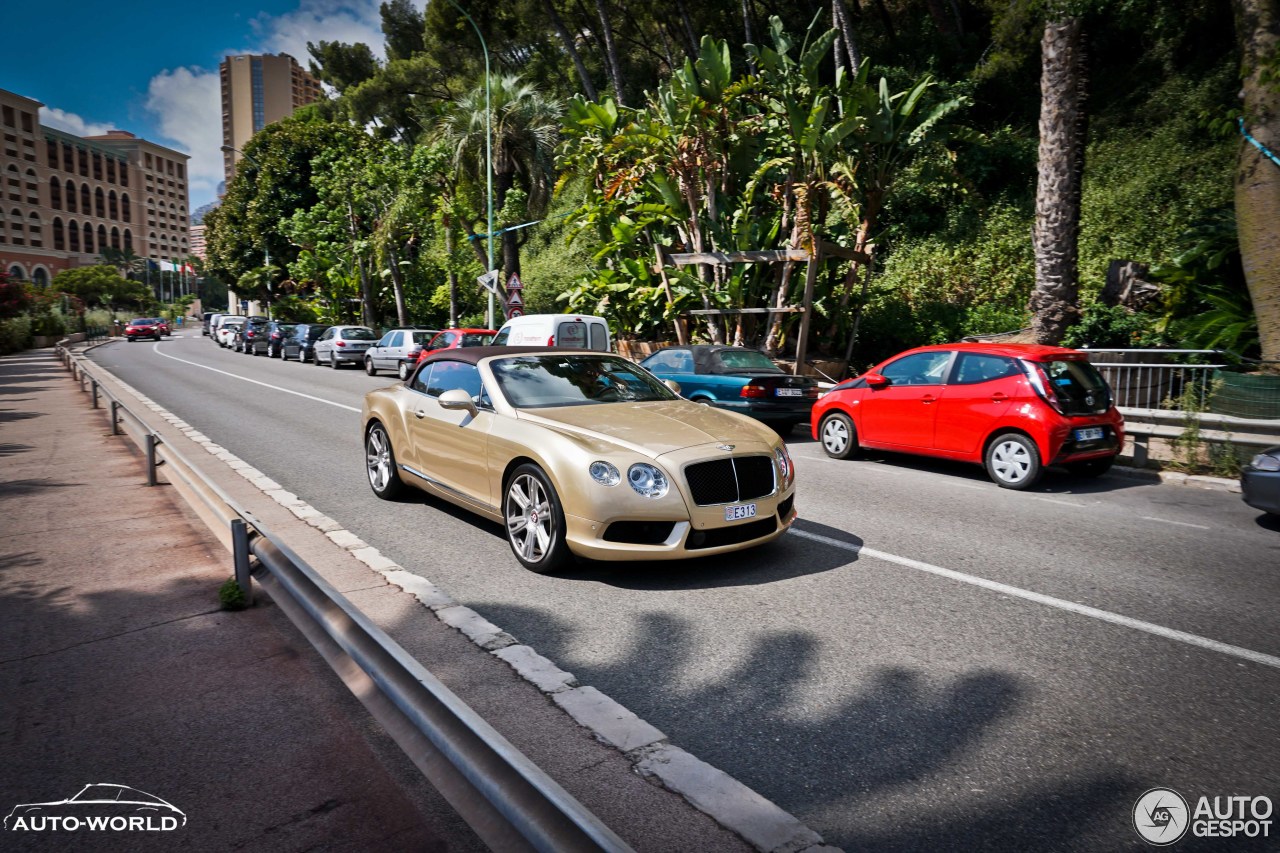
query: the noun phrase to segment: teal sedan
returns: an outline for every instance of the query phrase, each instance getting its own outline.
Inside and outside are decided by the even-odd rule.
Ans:
[[[808,421],[812,407],[820,392],[813,377],[789,375],[761,352],[747,348],[719,345],[691,345],[664,348],[644,359],[640,364],[660,379],[677,382],[685,399],[749,416],[772,426],[779,434],[786,435],[798,424]]]

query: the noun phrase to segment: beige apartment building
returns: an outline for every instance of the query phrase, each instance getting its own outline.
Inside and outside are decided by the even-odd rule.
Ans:
[[[232,152],[224,151],[224,172],[227,183],[231,181],[242,150],[251,137],[267,125],[289,116],[298,108],[318,100],[324,95],[319,81],[302,68],[292,56],[283,53],[278,55],[228,55],[220,64],[223,123],[223,145],[236,150]]]
[[[3,134],[0,165],[0,268],[20,279],[47,285],[56,273],[69,268],[98,263],[105,248],[114,248],[154,262],[176,262],[190,254],[187,167],[189,156],[115,129],[102,136],[80,137],[39,124],[40,102],[0,89],[0,130]]]

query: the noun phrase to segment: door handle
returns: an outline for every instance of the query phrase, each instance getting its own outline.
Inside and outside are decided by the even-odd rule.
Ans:
[[[995,402],[1002,402],[1008,400],[1008,398],[1006,394],[1002,392],[996,392],[991,395],[991,400]]]
[[[927,395],[921,398],[921,402],[925,404],[930,404],[935,402],[936,398],[932,395]]]
[[[420,409],[415,411],[415,417],[422,420],[426,415],[426,411]]]

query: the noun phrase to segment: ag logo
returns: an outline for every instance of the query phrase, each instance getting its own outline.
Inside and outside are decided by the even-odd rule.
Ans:
[[[1133,821],[1135,829],[1144,840],[1156,846],[1163,846],[1175,843],[1185,834],[1189,825],[1190,813],[1185,799],[1175,791],[1165,788],[1153,788],[1144,793],[1135,804],[1133,812]]]

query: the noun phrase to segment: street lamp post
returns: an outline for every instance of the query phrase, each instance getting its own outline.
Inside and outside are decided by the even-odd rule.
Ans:
[[[270,263],[269,244],[264,235],[264,266],[267,271],[268,303],[267,301],[268,320],[273,319],[272,312],[272,300],[273,290],[270,271]],[[247,159],[261,171],[264,170],[262,166],[255,158],[240,150],[228,145],[222,145],[221,150],[227,153],[236,153]]]
[[[485,84],[486,100],[485,104],[487,203],[487,246],[488,268],[487,272],[494,269],[494,252],[493,239],[494,235],[493,192],[492,181],[493,175],[492,152],[490,66],[487,44],[479,28],[469,14],[454,0],[448,1],[468,20],[481,42],[485,64]],[[496,281],[493,288],[488,291],[487,328],[494,329],[495,299]]]

